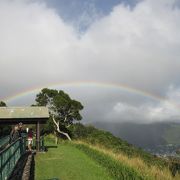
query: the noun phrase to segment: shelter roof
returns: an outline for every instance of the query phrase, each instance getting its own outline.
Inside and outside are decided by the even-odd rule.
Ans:
[[[0,107],[0,122],[9,122],[9,120],[13,120],[14,122],[18,120],[19,121],[20,119],[23,123],[24,122],[28,120],[34,121],[36,119],[42,120],[44,121],[48,119],[49,117],[49,115],[48,108],[41,106],[35,106],[31,107]]]

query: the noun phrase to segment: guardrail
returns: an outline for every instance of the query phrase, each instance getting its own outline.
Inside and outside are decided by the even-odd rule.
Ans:
[[[1,137],[0,140],[0,148],[3,147],[3,146],[8,144],[9,140],[9,136],[3,136],[5,137]]]
[[[12,144],[8,145],[1,151],[0,152],[0,180],[7,180],[11,174],[14,169],[14,168],[16,165],[16,164],[22,155],[26,152],[27,142],[27,138],[24,134],[22,137],[18,139],[14,142]],[[44,142],[44,138],[45,137],[41,136],[40,141],[40,147],[41,151],[44,151],[45,149]]]
[[[17,162],[24,153],[25,153],[26,149],[26,139],[27,138],[23,137],[16,140],[16,141],[9,145],[4,148],[0,153],[0,180],[7,180],[8,178],[11,174]]]

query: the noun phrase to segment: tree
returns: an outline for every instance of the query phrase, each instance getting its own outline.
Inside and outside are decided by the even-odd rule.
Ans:
[[[80,112],[83,108],[82,104],[79,102],[70,98],[70,96],[63,91],[61,89],[60,91],[52,89],[45,88],[43,89],[42,89],[40,93],[36,95],[36,105],[41,106],[46,106],[49,108],[50,114],[50,118],[53,121],[56,131],[57,132],[64,135],[70,140],[72,140],[67,132],[67,128],[73,124],[75,120],[76,121],[80,121],[82,118]]]
[[[6,107],[6,103],[2,101],[0,101],[0,107]]]
[[[8,125],[0,125],[0,136],[3,136],[9,134],[11,130],[11,127]],[[0,107],[6,107],[7,106],[5,102],[1,101],[0,102]]]

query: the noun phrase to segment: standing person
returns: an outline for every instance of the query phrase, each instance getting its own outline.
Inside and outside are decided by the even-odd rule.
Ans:
[[[9,140],[9,144],[13,143],[14,142],[20,137],[19,134],[19,129],[18,125],[15,125],[11,131]]]
[[[23,126],[23,124],[21,121],[18,125],[18,131],[20,139],[20,153],[22,154],[24,152],[25,148],[26,147],[22,145],[25,144],[25,143],[22,137],[22,132],[23,128],[22,130]],[[24,142],[24,143],[23,144],[23,142]]]
[[[19,138],[20,137],[22,137],[22,133],[21,135],[22,132],[22,129],[23,125],[21,121],[18,125]]]
[[[15,125],[14,128],[13,126],[9,136],[9,144],[11,144],[13,140],[13,136],[15,131]]]
[[[32,151],[33,139],[33,131],[31,127],[28,132],[28,147],[29,151]]]

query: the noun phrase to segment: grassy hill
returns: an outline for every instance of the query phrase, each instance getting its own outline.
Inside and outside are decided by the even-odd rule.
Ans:
[[[103,179],[105,180],[112,179],[116,180],[121,179],[161,179],[166,180],[175,179],[180,179],[180,176],[177,174],[174,178],[169,169],[170,163],[159,158],[153,156],[139,148],[137,148],[118,138],[113,136],[111,133],[105,131],[99,130],[91,126],[85,126],[81,124],[75,124],[70,130],[72,134],[73,140],[72,142],[62,141],[62,139],[56,148],[53,144],[54,140],[52,135],[46,137],[46,145],[50,145],[49,146],[47,153],[37,155],[35,161],[36,159],[36,179],[41,180],[57,178],[65,180],[71,180],[91,179],[96,180]]]
[[[56,148],[51,145],[47,153],[41,154],[36,155],[36,175],[35,179],[40,180],[50,179],[57,178],[65,180],[85,180],[83,179],[92,180],[102,180],[125,179],[138,179],[140,180],[145,179],[137,171],[130,167],[124,164],[117,161],[108,155],[97,150],[93,149],[86,145],[81,143],[73,142],[67,142],[63,143],[60,143]]]
[[[100,130],[92,126],[85,126],[81,124],[77,124],[73,126],[71,131],[72,131],[73,138],[76,140],[80,140],[89,144],[94,145],[102,146],[107,149],[111,150],[115,153],[122,153],[131,158],[135,157],[139,157],[145,161],[148,165],[157,165],[161,167],[164,167],[166,164],[166,162],[165,162],[159,158],[155,157],[152,155],[146,152],[142,149],[134,146],[121,139],[114,136],[109,132],[102,130]]]

